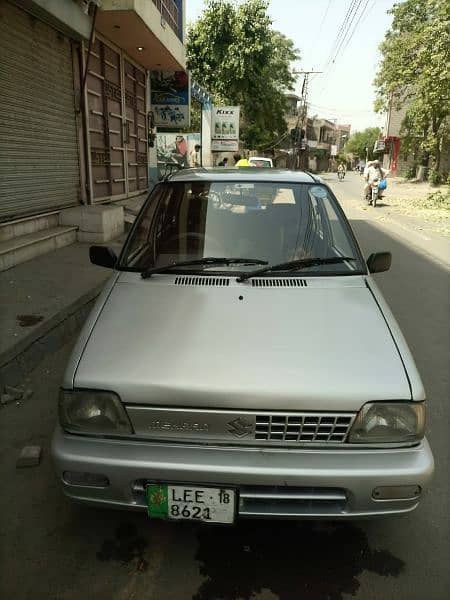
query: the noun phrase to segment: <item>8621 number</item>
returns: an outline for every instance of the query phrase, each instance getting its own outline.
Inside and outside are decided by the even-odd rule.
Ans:
[[[192,506],[186,506],[188,505],[181,506],[176,504],[172,504],[170,508],[170,513],[172,517],[190,519],[209,520],[211,519],[210,508],[206,507]]]

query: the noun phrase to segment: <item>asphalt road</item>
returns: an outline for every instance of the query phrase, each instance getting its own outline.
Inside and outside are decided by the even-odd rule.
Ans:
[[[232,528],[214,528],[147,521],[146,515],[79,507],[64,499],[53,474],[49,454],[50,438],[56,416],[57,391],[70,345],[47,359],[28,379],[35,395],[25,403],[0,410],[0,598],[25,599],[190,600],[236,599],[251,600],[338,600],[352,598],[375,600],[444,600],[450,596],[449,459],[449,295],[449,274],[441,252],[442,244],[424,246],[424,241],[393,223],[379,220],[383,207],[377,208],[378,214],[362,209],[359,201],[361,180],[351,173],[342,184],[329,177],[347,213],[366,255],[375,250],[392,250],[393,264],[391,271],[376,277],[400,324],[414,354],[429,396],[428,436],[436,458],[436,475],[431,489],[416,512],[402,518],[341,524],[323,523],[243,522]],[[17,470],[14,465],[21,447],[32,442],[43,445],[43,458],[39,467]]]

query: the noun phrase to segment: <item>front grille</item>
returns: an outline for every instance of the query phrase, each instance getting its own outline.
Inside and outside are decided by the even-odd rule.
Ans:
[[[136,435],[145,439],[166,440],[177,442],[192,442],[196,444],[240,444],[264,447],[269,446],[291,446],[296,447],[313,443],[334,445],[344,443],[355,418],[356,414],[347,412],[329,412],[245,411],[214,409],[200,409],[127,405],[126,410]]]
[[[307,287],[307,281],[303,279],[293,278],[262,278],[258,279],[252,278],[252,287]]]
[[[278,442],[344,442],[354,418],[354,414],[329,413],[279,414],[262,414],[256,414],[255,440]]]
[[[301,487],[279,486],[242,486],[239,490],[239,515],[245,517],[255,517],[270,518],[274,517],[291,518],[306,516],[325,516],[331,514],[337,515],[346,512],[347,498],[345,490],[341,488]]]
[[[229,286],[230,279],[226,278],[216,277],[192,276],[177,276],[175,280],[174,284],[181,286]]]

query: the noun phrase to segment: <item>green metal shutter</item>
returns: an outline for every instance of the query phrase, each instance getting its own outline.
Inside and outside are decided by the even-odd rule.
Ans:
[[[0,221],[31,215],[77,204],[79,200],[79,157],[74,102],[72,56],[71,41],[49,26],[16,7],[0,0]]]

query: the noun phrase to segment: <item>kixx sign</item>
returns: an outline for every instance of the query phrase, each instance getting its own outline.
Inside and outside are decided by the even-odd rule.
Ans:
[[[239,129],[240,106],[236,106],[226,107],[213,107],[212,112],[212,127],[211,131],[212,147],[213,151],[238,151]]]

